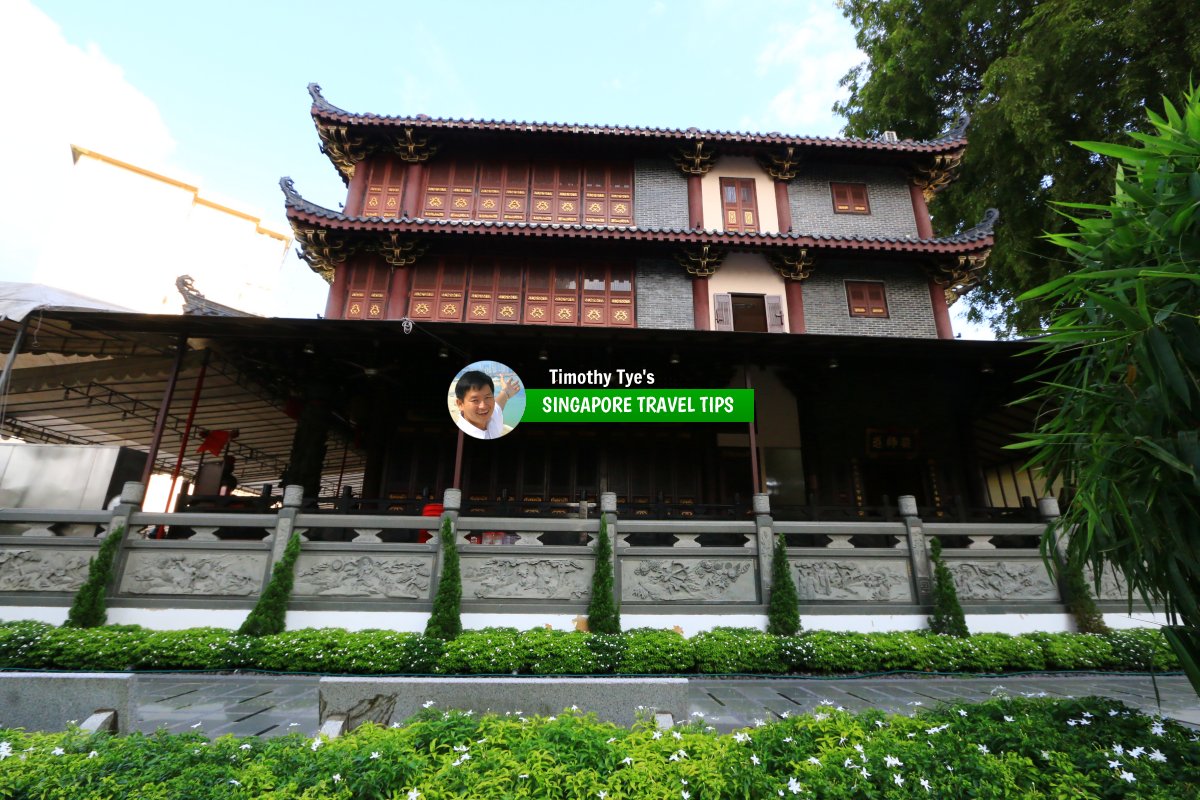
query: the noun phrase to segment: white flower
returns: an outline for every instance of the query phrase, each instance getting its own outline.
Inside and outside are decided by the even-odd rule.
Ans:
[[[423,708],[427,709],[435,705],[435,701],[431,700],[428,700],[422,704]]]
[[[1128,752],[1128,756],[1134,759],[1139,758],[1145,751],[1144,747],[1138,746]]]
[[[752,754],[751,756],[751,760],[752,764],[756,766],[760,764],[760,760],[757,756]]]
[[[1156,748],[1150,752],[1149,757],[1150,760],[1158,762],[1166,762],[1167,760],[1166,756]]]
[[[1116,769],[1121,767],[1123,765],[1119,761],[1114,759],[1107,762],[1108,767],[1112,769]]]
[[[810,756],[807,760],[807,762],[813,764],[817,766],[821,766],[821,761],[814,756]]]
[[[1151,728],[1151,734],[1160,736],[1163,735],[1165,732],[1164,726],[1159,722],[1154,722]]]
[[[1112,752],[1116,755],[1124,755],[1124,748],[1119,744],[1114,744],[1112,747]]]
[[[556,720],[556,716],[551,716],[547,718],[547,722],[552,722]]]
[[[861,743],[853,745],[853,749],[854,749],[860,754],[864,753],[864,746]]]
[[[1129,783],[1132,783],[1136,781],[1135,776],[1130,772],[1126,771],[1122,771],[1119,776],[1119,778]]]
[[[1108,714],[1110,717],[1114,717],[1118,715],[1118,711],[1114,709],[1109,711]]]
[[[861,774],[864,778],[869,778],[871,774],[869,773],[865,767],[864,767],[860,770]]]
[[[885,765],[890,768],[890,767],[903,766],[903,762],[897,758],[889,754],[885,756]]]
[[[4,760],[12,755],[12,747],[10,742],[6,741],[0,741],[0,760]]]
[[[1046,760],[1049,760],[1051,756],[1049,751],[1043,750],[1041,752],[1041,757]]]
[[[468,747],[464,745],[453,746],[453,750],[456,752],[464,753],[468,751]]]
[[[315,752],[322,744],[322,739],[318,736],[319,737],[314,738],[310,744],[310,749]]]
[[[672,735],[675,740],[681,740],[682,736],[680,732],[676,731],[672,731]]]
[[[1067,724],[1072,727],[1074,727],[1078,724],[1076,720],[1072,719],[1067,721]]]
[[[597,794],[600,799],[601,800],[605,800],[603,799],[607,797],[607,792],[603,790],[597,792]]]
[[[911,732],[906,734],[906,738],[912,739],[916,737],[916,733]]]
[[[852,768],[850,769],[856,768],[856,764],[851,758],[847,757],[844,761],[843,766],[846,768]]]
[[[616,737],[610,737],[610,738],[606,740],[606,744],[610,744],[615,742],[616,741]]]
[[[896,772],[893,776],[893,780],[898,786],[902,786],[904,782],[902,775]]]
[[[242,744],[239,748],[241,750],[248,750],[252,749],[252,745],[248,743],[244,743],[246,744]]]
[[[919,782],[922,787],[928,792],[931,790],[930,782],[925,778],[921,778]]]
[[[988,747],[984,744],[978,744],[977,747],[981,753],[986,754],[990,752]]]
[[[400,728],[401,726],[399,722],[393,722],[390,727],[394,729]]]
[[[656,740],[661,739],[662,735],[662,731],[656,730],[652,735],[652,739]]]
[[[685,790],[681,790],[681,796],[682,800],[689,800],[690,796],[689,792]]]
[[[741,731],[734,733],[734,738],[736,742],[740,743],[744,743],[750,741],[751,737],[747,734]]]
[[[911,701],[906,704],[909,706],[922,706],[924,702],[920,701]]]
[[[782,741],[785,743],[790,743],[794,742],[793,737],[785,737]]]
[[[632,758],[627,756],[627,757],[620,762],[621,763],[625,765],[631,765],[633,762]]]
[[[966,711],[962,709],[958,709],[958,714],[962,717],[966,717],[968,716]]]
[[[828,718],[829,715],[826,713],[814,713],[813,716],[814,720],[819,721],[823,721]]]
[[[1087,726],[1091,724],[1091,720],[1084,718],[1086,719],[1080,719],[1079,722],[1080,725]]]
[[[1094,716],[1089,712],[1084,711],[1082,714],[1082,717],[1087,718],[1091,718]]]
[[[885,723],[881,720],[876,720],[874,724],[879,728],[882,729],[885,725]]]
[[[333,782],[335,783],[339,783],[342,781],[342,777],[339,773],[335,773],[332,777]]]
[[[381,753],[377,751],[372,751],[370,755],[370,759],[375,760],[375,759],[379,759],[381,757]]]
[[[791,716],[789,711],[785,711],[780,714],[781,719],[787,719]]]
[[[241,786],[242,785],[239,780],[234,779],[230,779],[229,784],[237,786]]]
[[[801,785],[795,777],[790,778],[788,783],[787,788],[792,794],[798,794],[801,790]]]
[[[520,779],[526,779],[530,776],[527,774],[519,774],[518,777]]]
[[[414,788],[408,792],[406,800],[419,800],[421,794],[418,790]],[[522,775],[518,777],[527,778],[528,776],[526,775]]]
[[[578,706],[573,704],[569,708],[569,710],[574,711],[578,711],[580,710]]]
[[[93,750],[89,752],[88,757],[89,759],[97,757],[99,755],[98,752]]]
[[[59,756],[66,754],[62,747],[57,747],[52,750],[52,755]]]
[[[1008,715],[1004,715],[1004,717],[1003,717],[1005,721],[1010,723],[1015,721],[1014,717]]]
[[[194,729],[201,727],[202,723],[203,722],[198,722],[190,726],[193,730]]]

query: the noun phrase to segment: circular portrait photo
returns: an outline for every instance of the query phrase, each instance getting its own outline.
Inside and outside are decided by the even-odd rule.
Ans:
[[[525,396],[523,384],[511,368],[497,361],[479,361],[468,365],[458,372],[451,383],[448,395],[448,410],[455,424],[467,435],[480,439],[497,439],[507,434],[518,425],[525,409]]]

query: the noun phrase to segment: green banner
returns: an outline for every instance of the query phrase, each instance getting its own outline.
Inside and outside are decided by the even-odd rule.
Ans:
[[[527,403],[521,423],[556,422],[571,423],[680,422],[717,423],[752,422],[754,418],[753,389],[716,389],[554,390],[526,388]]]

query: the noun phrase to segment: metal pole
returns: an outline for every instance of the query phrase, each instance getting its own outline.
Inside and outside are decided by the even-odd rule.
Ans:
[[[754,494],[762,494],[759,468],[756,437],[756,421],[752,421],[748,424],[750,443],[750,451],[752,474],[752,490]],[[743,366],[744,372],[745,388],[752,389],[748,366]]]
[[[148,485],[161,443],[170,406],[187,348],[187,339],[186,335],[181,334],[178,341],[176,357],[173,366],[155,422],[147,461],[141,480],[144,486]]]
[[[453,488],[461,489],[461,476],[464,439],[465,435],[461,428],[458,430],[453,481]]]
[[[176,463],[172,472],[172,481],[164,512],[170,513],[171,499],[174,495],[176,484],[186,452],[198,404],[205,378],[211,350],[206,350],[194,391]]]

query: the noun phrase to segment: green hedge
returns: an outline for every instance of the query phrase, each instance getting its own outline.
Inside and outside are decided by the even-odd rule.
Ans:
[[[687,638],[672,630],[638,628],[621,634],[595,634],[539,629],[492,628],[466,631],[450,642],[419,634],[377,630],[307,629],[254,638],[222,629],[204,628],[176,631],[152,631],[133,626],[72,629],[25,621],[0,624],[0,668],[79,670],[229,670],[253,668],[272,671],[366,674],[790,674],[832,674],[898,671],[992,673],[1055,670],[1165,671],[1180,668],[1163,635],[1152,629],[1117,630],[1106,634],[1038,633],[1020,635],[978,634],[963,638],[918,631],[882,633],[811,631],[791,636],[772,636],[753,629],[719,628]]]
[[[91,800],[136,796],[140,800],[230,800],[253,797],[293,800],[380,798],[436,800],[508,797],[634,798],[978,798],[985,800],[1044,797],[1194,798],[1200,782],[1200,744],[1191,731],[1173,722],[1151,718],[1109,699],[1047,700],[1008,697],[920,710],[914,715],[889,715],[873,710],[854,715],[828,706],[731,734],[719,734],[701,717],[662,732],[648,719],[626,729],[570,709],[550,718],[483,715],[428,709],[397,729],[367,724],[335,740],[288,735],[270,739],[222,737],[210,742],[200,733],[113,736],[72,731],[48,734],[0,729],[0,797]]]

